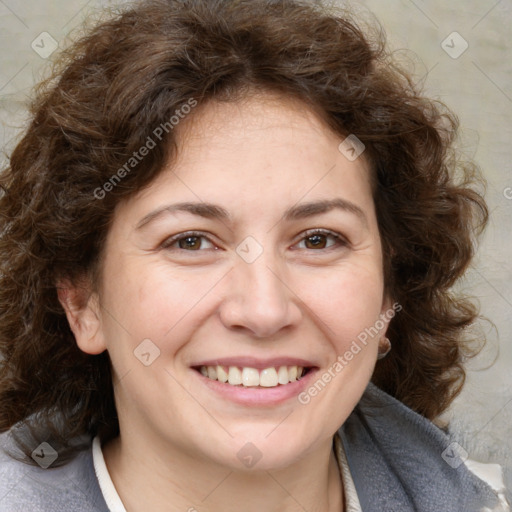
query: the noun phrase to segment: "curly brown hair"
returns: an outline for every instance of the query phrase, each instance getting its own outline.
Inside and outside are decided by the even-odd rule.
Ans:
[[[82,435],[99,435],[106,440],[119,434],[108,353],[89,356],[78,349],[57,295],[56,284],[62,278],[78,285],[87,275],[97,283],[98,264],[116,205],[151,183],[176,151],[176,130],[168,129],[156,147],[100,199],[97,193],[153,133],[193,97],[200,105],[215,99],[229,102],[255,91],[269,91],[296,98],[315,110],[341,138],[354,133],[366,146],[365,156],[371,164],[375,204],[382,243],[386,292],[403,307],[401,312],[392,319],[388,331],[394,350],[376,366],[372,382],[427,418],[435,419],[463,387],[465,358],[475,351],[464,328],[478,318],[478,308],[466,297],[452,293],[452,286],[466,270],[474,254],[476,240],[489,218],[486,203],[473,185],[483,182],[476,164],[460,161],[454,149],[458,120],[442,103],[426,98],[408,73],[395,63],[378,23],[362,26],[348,11],[330,10],[317,3],[298,0],[146,0],[121,11],[98,25],[64,52],[52,78],[39,89],[31,108],[32,120],[1,176],[0,223],[0,393],[0,432],[17,425],[33,424],[69,447],[70,440]]]

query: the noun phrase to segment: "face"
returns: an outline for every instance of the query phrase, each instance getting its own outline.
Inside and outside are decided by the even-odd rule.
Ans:
[[[379,340],[386,328],[364,343],[357,341],[362,332],[376,325],[390,304],[383,297],[382,255],[365,153],[352,162],[337,148],[342,140],[303,105],[266,95],[234,103],[209,103],[180,125],[179,154],[146,189],[118,206],[106,243],[96,311],[84,333],[74,331],[81,349],[91,353],[109,350],[122,435],[145,440],[145,449],[168,450],[238,469],[245,453],[262,455],[257,468],[283,468],[329,441],[354,408],[373,373]]]

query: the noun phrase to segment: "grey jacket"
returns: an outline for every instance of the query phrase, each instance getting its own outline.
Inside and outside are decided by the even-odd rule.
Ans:
[[[370,383],[360,402],[339,431],[363,512],[479,512],[486,506],[492,508],[499,503],[489,486],[470,472],[450,446],[451,441],[445,433],[431,423]],[[0,449],[0,512],[109,512],[95,474],[91,449],[82,452],[64,467],[44,469],[13,460]],[[4,434],[2,442],[7,442]]]

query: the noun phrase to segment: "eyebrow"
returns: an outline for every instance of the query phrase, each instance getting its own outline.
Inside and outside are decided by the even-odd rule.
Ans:
[[[368,220],[362,208],[347,200],[340,198],[328,200],[322,200],[295,205],[288,209],[283,216],[283,220],[297,220],[329,212],[333,210],[338,209],[353,214],[358,217],[361,222],[368,228],[369,226]]]
[[[136,227],[137,230],[146,225],[164,213],[170,213],[185,212],[202,217],[212,219],[217,219],[226,221],[230,219],[228,211],[221,207],[210,203],[198,202],[182,202],[179,203],[163,206],[146,215],[139,222]]]
[[[316,201],[295,205],[286,210],[282,218],[286,221],[298,220],[326,213],[331,211],[337,209],[353,214],[368,228],[368,220],[363,210],[355,204],[345,199],[337,198],[336,199]],[[142,218],[137,225],[136,230],[140,229],[151,222],[164,213],[170,213],[185,212],[208,219],[215,219],[223,221],[229,221],[231,217],[228,211],[221,207],[212,203],[196,202],[182,202],[163,206],[151,212]]]

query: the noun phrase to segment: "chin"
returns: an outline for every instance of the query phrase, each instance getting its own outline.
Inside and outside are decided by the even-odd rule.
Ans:
[[[216,463],[228,467],[231,471],[242,472],[274,471],[284,469],[292,465],[306,455],[308,443],[297,438],[273,433],[268,435],[269,429],[265,429],[265,435],[260,432],[256,435],[237,436],[230,440],[222,452],[217,449],[213,457]]]

